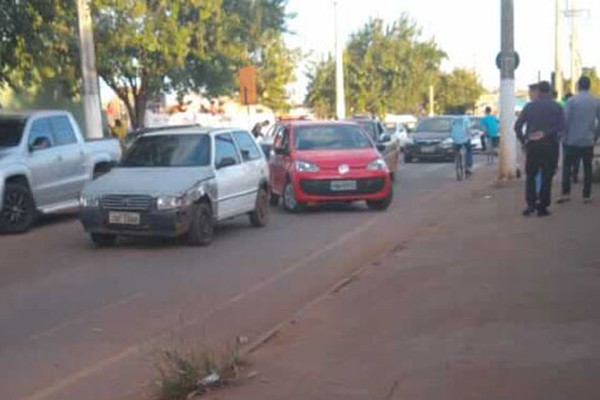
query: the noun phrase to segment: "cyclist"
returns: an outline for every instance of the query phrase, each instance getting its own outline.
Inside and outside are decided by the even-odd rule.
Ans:
[[[451,137],[457,154],[464,146],[465,150],[465,172],[468,177],[472,174],[473,160],[473,156],[471,143],[470,122],[469,118],[465,116],[460,116],[453,119],[451,130]]]

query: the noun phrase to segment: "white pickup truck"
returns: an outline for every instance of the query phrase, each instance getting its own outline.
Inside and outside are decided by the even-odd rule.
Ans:
[[[27,231],[32,225],[38,213],[47,214],[76,208],[85,183],[108,171],[120,160],[121,148],[117,139],[103,139],[86,141],[72,115],[65,111],[32,111],[23,113],[0,114],[0,232],[9,233],[18,233]]]

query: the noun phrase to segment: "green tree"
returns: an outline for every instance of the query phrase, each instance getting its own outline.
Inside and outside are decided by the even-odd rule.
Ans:
[[[389,112],[397,113],[404,112],[418,113],[421,108],[429,86],[437,80],[441,62],[445,56],[434,40],[424,40],[419,27],[407,15],[403,15],[391,25],[385,25],[381,19],[373,19],[358,31],[352,35],[344,53],[344,65],[346,81],[346,102],[350,112],[355,113],[367,112],[376,115],[382,116]],[[325,109],[324,104],[334,105],[335,93],[332,87],[322,87],[335,81],[332,59],[315,64],[308,74],[310,81],[307,97],[307,102],[311,107]]]
[[[460,68],[454,70],[450,73],[442,74],[436,87],[436,101],[439,111],[445,114],[464,114],[468,111],[473,109],[480,96],[484,93],[484,89],[477,75],[474,71]]]

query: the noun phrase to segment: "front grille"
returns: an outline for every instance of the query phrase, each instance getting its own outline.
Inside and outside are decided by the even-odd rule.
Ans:
[[[302,189],[306,194],[312,195],[343,196],[359,194],[372,194],[382,191],[385,185],[385,178],[374,178],[372,179],[362,179],[356,180],[357,184],[357,189],[354,191],[331,191],[331,180],[301,180],[300,185]]]
[[[151,208],[153,201],[153,197],[142,195],[106,195],[101,198],[100,205],[103,208],[113,210],[140,211],[145,211]]]

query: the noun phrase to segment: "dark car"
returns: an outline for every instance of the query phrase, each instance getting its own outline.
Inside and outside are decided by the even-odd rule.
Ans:
[[[452,123],[456,117],[450,116],[440,116],[438,117],[430,117],[420,120],[415,131],[410,137],[406,144],[404,151],[405,151],[404,159],[406,163],[411,163],[414,159],[423,160],[446,160],[450,161],[454,160],[454,151],[453,142],[451,138],[451,131]]]
[[[392,136],[388,133],[380,121],[374,119],[357,117],[352,120],[352,122],[356,123],[363,128],[363,129],[376,145],[378,149],[381,153],[390,171],[392,180],[395,180],[396,175],[400,158],[401,149],[398,142],[392,140]]]

